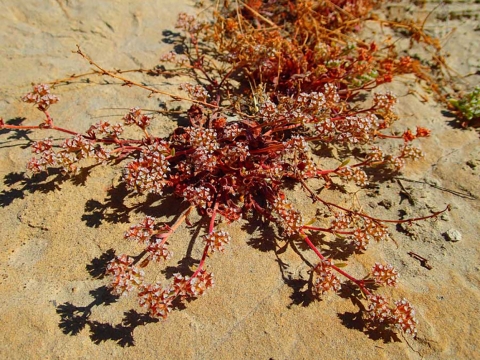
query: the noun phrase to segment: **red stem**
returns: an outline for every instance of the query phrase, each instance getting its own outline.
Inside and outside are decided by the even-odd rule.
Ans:
[[[207,244],[204,249],[202,257],[200,262],[199,265],[194,273],[191,277],[191,279],[195,278],[202,269],[204,265],[206,259],[208,255],[209,246]],[[215,219],[218,206],[218,203],[215,203],[212,213],[209,226],[208,234],[212,233],[214,230]]]
[[[401,136],[387,135],[377,132],[376,135],[377,137],[385,139],[387,138],[392,139],[404,139],[403,135]]]
[[[359,280],[350,275],[343,270],[336,266],[332,264],[330,267],[354,283],[367,295],[371,295],[371,292],[366,288],[363,280]],[[307,244],[316,254],[321,260],[325,260],[325,258],[306,235],[301,231],[300,232],[300,233],[304,240]]]
[[[40,130],[46,129],[50,129],[58,131],[67,133],[73,135],[80,135],[80,133],[69,130],[55,126],[44,126],[38,125],[34,126],[30,126],[12,125],[2,124],[1,126],[0,124],[0,128],[11,129],[27,130],[32,129],[42,129]]]
[[[394,223],[398,224],[402,223],[406,223],[418,221],[436,217],[441,214],[445,212],[450,210],[450,205],[447,205],[445,209],[441,210],[442,211],[433,212],[433,214],[421,217],[399,220],[381,219],[377,218],[349,209],[343,207],[334,203],[329,202],[322,199],[311,190],[301,178],[299,180],[307,191],[311,194],[312,198],[319,201],[327,206],[332,206],[342,210],[348,213],[360,216],[360,217],[367,218],[373,221],[377,222]]]
[[[316,231],[328,232],[334,234],[350,235],[354,233],[353,231],[336,231],[331,228],[325,228],[309,226],[302,226],[302,230],[304,229]]]

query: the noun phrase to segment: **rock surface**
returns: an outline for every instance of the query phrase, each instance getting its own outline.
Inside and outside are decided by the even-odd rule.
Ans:
[[[28,143],[54,134],[25,131],[16,133],[0,130],[0,217],[2,221],[0,243],[0,359],[64,359],[113,358],[146,359],[470,359],[478,357],[480,345],[479,308],[480,299],[479,222],[480,167],[466,166],[467,161],[479,159],[479,139],[476,130],[455,128],[440,104],[408,94],[407,79],[388,86],[400,97],[399,111],[401,128],[420,126],[432,129],[432,136],[420,142],[427,158],[406,168],[400,179],[381,183],[372,213],[380,218],[396,218],[406,211],[409,216],[429,213],[451,204],[453,210],[436,221],[425,221],[396,231],[392,226],[393,241],[373,245],[367,253],[350,260],[348,269],[359,276],[368,272],[375,261],[389,262],[399,270],[401,277],[399,288],[384,293],[396,298],[407,297],[417,309],[418,338],[378,339],[358,330],[358,305],[347,298],[329,294],[321,301],[302,306],[301,292],[295,290],[308,276],[306,263],[290,248],[280,254],[253,246],[267,233],[255,227],[236,224],[229,227],[233,240],[225,255],[212,257],[209,265],[216,275],[216,286],[184,309],[174,311],[166,321],[146,322],[132,310],[141,312],[134,298],[126,297],[110,303],[105,279],[97,278],[91,264],[110,249],[134,254],[138,249],[123,240],[123,232],[144,215],[140,212],[126,210],[121,194],[109,190],[119,177],[112,169],[95,168],[81,185],[70,181],[55,181],[55,176],[29,179],[23,175],[29,157]],[[186,0],[114,0],[104,1],[32,0],[18,1],[0,0],[0,71],[2,82],[0,89],[0,115],[6,121],[25,117],[24,123],[36,124],[39,119],[39,112],[19,100],[30,89],[30,85],[89,71],[89,65],[75,53],[76,44],[103,66],[113,69],[150,68],[156,64],[160,55],[170,50],[163,31],[172,30],[178,11],[194,12],[198,11]],[[119,119],[132,106],[156,109],[164,99],[153,97],[138,89],[122,87],[93,76],[88,84],[80,81],[68,86],[59,86],[55,91],[62,99],[51,111],[59,125],[82,132],[99,119]],[[459,8],[456,4],[441,5],[424,25],[441,38],[452,70],[463,74],[474,73],[479,69],[478,5],[471,2]],[[164,204],[154,203],[151,212],[170,221],[181,207],[175,201]],[[182,229],[172,240],[174,253],[184,256],[191,237],[190,229]],[[152,130],[159,136],[168,134],[175,126],[174,121],[159,114]],[[462,232],[463,240],[458,243],[446,242],[442,234],[452,227]],[[155,78],[131,75],[162,89],[176,89],[172,84],[155,83]],[[429,270],[407,252],[413,252],[427,259],[433,269]],[[312,212],[310,199],[299,197],[296,204]],[[198,244],[192,249],[192,257],[199,259],[201,250]],[[430,4],[416,16],[426,16],[434,6]]]

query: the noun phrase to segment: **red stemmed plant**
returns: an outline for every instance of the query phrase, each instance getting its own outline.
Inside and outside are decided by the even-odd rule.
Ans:
[[[376,44],[359,41],[357,33],[377,2],[372,0],[354,1],[345,0],[327,1],[321,5],[308,1],[290,1],[265,2],[254,0],[244,3],[227,4],[215,10],[212,21],[200,22],[193,16],[181,13],[176,26],[183,31],[177,41],[184,53],[171,52],[160,57],[163,64],[145,72],[154,76],[188,75],[195,82],[182,84],[185,96],[170,94],[126,78],[122,71],[107,71],[78,48],[77,53],[90,62],[95,74],[119,79],[126,85],[140,87],[151,93],[169,96],[172,100],[187,100],[192,104],[186,112],[189,126],[178,126],[167,138],[159,138],[148,129],[153,117],[138,108],[132,108],[119,124],[102,121],[93,125],[83,134],[56,126],[49,109],[58,99],[45,84],[38,85],[22,99],[35,105],[46,116],[42,124],[33,126],[0,124],[3,129],[53,129],[69,136],[60,143],[48,138],[31,145],[35,155],[26,167],[34,173],[58,167],[65,173],[75,175],[87,157],[106,165],[121,160],[124,164],[122,179],[131,193],[175,194],[178,199],[189,203],[188,209],[171,225],[159,224],[155,218],[148,216],[125,233],[125,238],[143,244],[144,250],[137,258],[119,254],[105,268],[112,279],[110,287],[116,296],[134,292],[151,316],[166,318],[174,301],[198,297],[214,284],[213,274],[206,269],[206,260],[216,252],[222,252],[230,240],[229,233],[216,227],[220,219],[233,222],[253,212],[278,225],[284,236],[302,239],[318,257],[311,281],[312,296],[319,297],[327,291],[339,291],[343,278],[358,286],[367,302],[365,320],[368,326],[395,327],[406,333],[417,334],[413,307],[404,298],[394,302],[372,291],[377,286],[396,286],[398,273],[390,264],[375,263],[367,277],[356,278],[326,256],[311,240],[311,233],[324,233],[342,237],[358,252],[365,252],[370,243],[386,240],[389,236],[388,223],[408,223],[435,217],[445,210],[405,220],[385,220],[324,200],[310,185],[310,179],[320,179],[328,189],[336,179],[353,182],[360,187],[368,185],[367,169],[401,170],[407,160],[416,160],[424,154],[411,143],[417,138],[428,136],[430,131],[419,126],[414,132],[408,129],[402,135],[392,135],[385,132],[398,117],[394,112],[396,97],[390,92],[372,92],[378,85],[391,81],[398,74],[413,72],[423,79],[427,76],[419,63],[407,56],[398,57],[393,47],[381,51]],[[204,249],[199,264],[191,275],[176,273],[171,284],[145,282],[143,269],[150,263],[169,261],[172,255],[168,247],[169,238],[194,210],[209,221],[203,237]],[[313,201],[324,206],[330,213],[329,223],[324,226],[305,221],[300,211],[293,206],[285,192],[286,184],[298,183]],[[335,146],[346,151],[359,150],[363,157],[352,164],[347,160],[330,169],[323,167],[312,149],[317,146]],[[388,139],[396,139],[400,144],[399,150],[392,154],[385,153],[380,144]],[[125,126],[137,127],[141,137],[133,140],[122,135]],[[371,105],[360,107],[352,102],[358,94],[365,94],[371,98]]]

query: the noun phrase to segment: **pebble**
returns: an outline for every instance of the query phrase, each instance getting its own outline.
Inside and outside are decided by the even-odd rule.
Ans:
[[[477,162],[474,160],[470,160],[465,163],[472,169],[476,169],[477,165]]]
[[[449,221],[449,217],[447,213],[442,213],[440,217],[441,220],[445,221]]]
[[[386,208],[386,209],[390,209],[392,206],[392,202],[390,200],[386,199],[385,199],[381,201],[377,204],[380,205]]]
[[[460,241],[462,238],[462,234],[458,230],[451,228],[453,229],[449,229],[444,235],[446,236],[447,240],[454,242]]]

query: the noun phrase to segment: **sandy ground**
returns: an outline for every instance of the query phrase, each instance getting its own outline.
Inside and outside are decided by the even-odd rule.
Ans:
[[[427,157],[407,168],[398,178],[381,182],[378,187],[358,194],[365,209],[377,217],[420,216],[451,204],[453,210],[436,220],[391,229],[394,241],[373,245],[365,255],[351,257],[348,270],[356,276],[364,275],[376,260],[392,263],[402,275],[399,288],[382,292],[395,298],[406,296],[417,308],[418,340],[405,337],[382,338],[359,331],[358,307],[350,297],[328,294],[321,302],[302,303],[302,290],[308,267],[290,246],[283,254],[259,243],[271,244],[275,232],[244,224],[229,225],[233,241],[224,255],[213,257],[208,264],[216,277],[216,286],[204,296],[171,314],[167,321],[149,322],[130,296],[113,302],[105,290],[106,280],[97,277],[98,259],[110,250],[134,253],[139,250],[122,239],[123,232],[146,213],[170,221],[182,207],[174,201],[152,203],[146,208],[128,209],[137,200],[126,198],[124,192],[110,190],[120,180],[115,169],[94,168],[86,179],[72,181],[53,176],[30,179],[25,175],[25,164],[31,155],[27,145],[54,133],[0,131],[0,321],[0,357],[4,359],[85,359],[93,358],[176,359],[468,359],[480,358],[480,277],[479,244],[480,147],[476,130],[457,128],[442,106],[409,93],[408,78],[389,85],[399,96],[400,129],[418,125],[430,128],[433,136],[420,142]],[[24,118],[24,123],[36,124],[40,113],[19,100],[30,89],[29,85],[88,71],[90,66],[73,51],[76,43],[101,64],[110,68],[149,68],[156,64],[159,56],[169,50],[161,31],[172,28],[178,11],[197,11],[185,0],[138,1],[0,0],[0,79],[0,115],[6,121]],[[101,119],[119,120],[127,107],[157,108],[161,100],[138,89],[130,89],[92,78],[92,84],[79,83],[55,89],[61,100],[51,111],[58,125],[82,131]],[[439,6],[425,26],[442,39],[450,66],[463,75],[479,70],[478,4],[464,2]],[[176,254],[172,266],[184,256],[191,243],[191,257],[200,258],[200,245],[189,242],[196,230],[184,228],[171,240]],[[152,129],[159,136],[166,135],[176,124],[169,119],[159,115]],[[307,213],[316,213],[306,197],[298,196],[295,203]],[[407,254],[410,250],[428,259],[431,271]],[[453,228],[461,234],[461,241],[450,242],[444,234]],[[175,88],[146,77],[140,79],[166,90]],[[426,10],[413,9],[410,14],[424,17],[435,4],[428,4]],[[390,10],[401,12],[406,8],[395,5]],[[352,197],[337,200],[351,205]],[[478,77],[470,76],[467,81],[478,83]],[[159,269],[153,276],[162,277]]]

